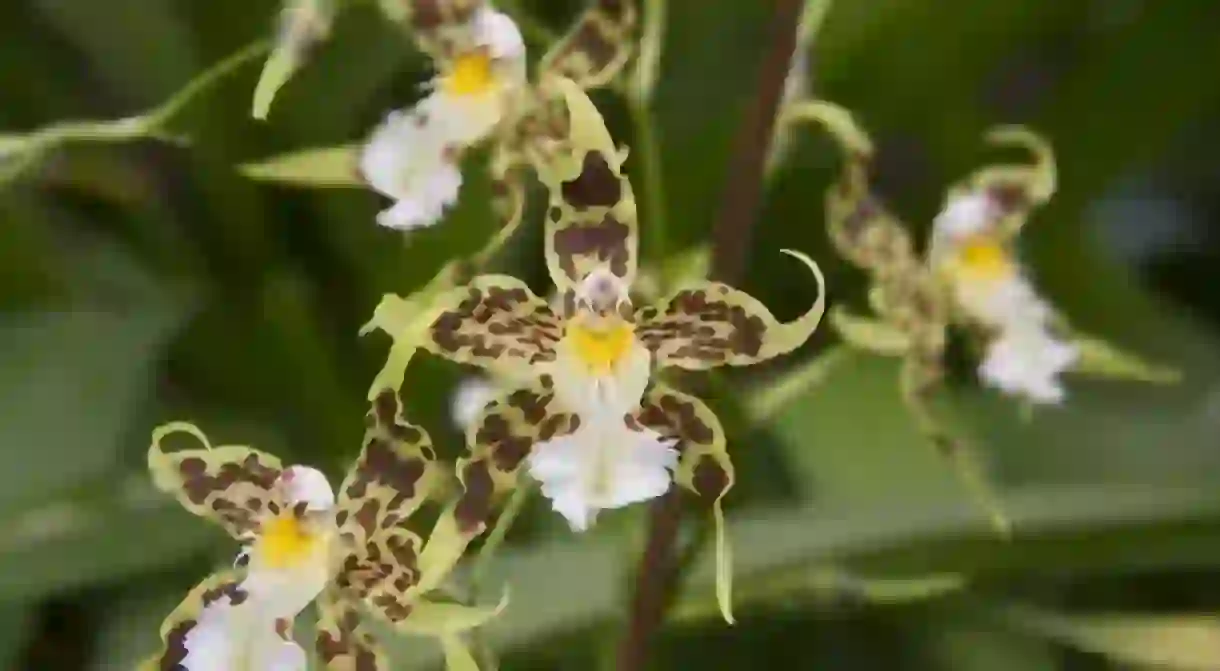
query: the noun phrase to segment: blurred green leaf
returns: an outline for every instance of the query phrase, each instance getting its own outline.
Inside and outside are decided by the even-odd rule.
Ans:
[[[9,361],[0,377],[0,446],[0,471],[4,487],[0,488],[0,513],[22,502],[42,500],[58,491],[115,468],[121,450],[120,441],[134,412],[150,398],[160,351],[185,315],[185,306],[166,301],[121,308],[81,308],[51,312],[0,315],[0,347]]]
[[[363,183],[358,172],[358,146],[354,145],[301,150],[259,161],[240,165],[239,172],[253,179],[278,183],[291,186],[322,188],[331,187],[361,187]]]
[[[16,669],[18,658],[21,653],[30,630],[31,614],[31,607],[20,601],[5,600],[0,606],[0,667]]]
[[[1107,613],[1086,615],[1057,613],[1025,606],[1002,609],[1005,619],[1024,630],[1081,650],[1102,655],[1125,664],[1153,666],[1159,669],[1182,671],[1213,671],[1220,667],[1220,617],[1195,615]]]
[[[931,502],[893,506],[817,508],[810,510],[748,510],[730,519],[729,535],[734,545],[735,583],[743,594],[783,575],[818,575],[816,567],[835,561],[883,596],[888,586],[892,597],[926,598],[953,591],[955,575],[983,579],[1025,570],[1115,570],[1133,567],[1193,565],[1202,556],[1220,557],[1220,493],[1209,487],[1085,485],[1032,487],[1009,495],[1003,503],[1015,523],[1015,540],[999,541],[987,521],[966,503]],[[584,628],[615,616],[620,603],[624,562],[620,537],[605,533],[600,538],[587,535],[543,544],[527,550],[504,549],[487,570],[493,585],[497,579],[511,588],[514,599],[503,615],[484,626],[488,642],[501,649]],[[676,612],[706,612],[717,618],[713,558],[705,552],[680,591]],[[435,660],[438,651],[391,643],[394,658],[403,664]],[[741,626],[749,622],[751,610],[739,608]]]
[[[209,542],[217,542],[224,535],[203,520],[193,519],[174,502],[155,492],[142,474],[128,478],[108,477],[91,484],[85,492],[6,516],[1,523],[6,532],[0,543],[0,599],[31,598],[129,575],[136,571],[173,564],[195,554]]]
[[[925,628],[932,648],[931,652],[937,668],[955,671],[1049,671],[1060,668],[1055,649],[1044,640],[1007,629],[994,628],[951,611],[942,616],[929,618]]]

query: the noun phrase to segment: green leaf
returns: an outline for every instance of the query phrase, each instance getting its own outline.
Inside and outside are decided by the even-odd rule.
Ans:
[[[238,168],[241,173],[253,179],[309,188],[362,187],[363,183],[358,173],[359,146],[353,145],[343,146],[310,149],[284,154],[261,161],[243,164]]]
[[[222,534],[204,521],[193,518],[172,501],[154,491],[142,473],[128,478],[104,477],[90,485],[87,492],[74,496],[69,495],[6,517],[0,523],[6,531],[0,542],[0,595],[1,599],[23,599],[112,579],[138,571],[182,561],[210,542],[220,541]]]
[[[0,347],[8,361],[0,378],[0,404],[6,419],[0,425],[0,512],[26,501],[45,499],[45,495],[110,471],[118,458],[128,422],[152,395],[152,387],[161,350],[184,316],[183,307],[163,302],[134,306],[123,313],[81,309],[72,311],[11,314],[0,317]]]
[[[1103,655],[1121,663],[1184,671],[1213,671],[1220,667],[1220,617],[1199,615],[1170,615],[1114,613],[1090,615],[1063,614],[1022,606],[1004,610],[1006,619],[1021,628],[1083,651]]]
[[[734,545],[735,580],[743,594],[785,575],[813,574],[832,561],[848,568],[850,576],[866,576],[876,595],[917,599],[954,591],[956,574],[982,578],[1023,570],[1083,569],[1092,572],[1133,567],[1195,565],[1199,553],[1220,551],[1220,493],[1210,486],[1131,485],[1033,486],[1005,497],[1004,504],[1016,526],[1014,541],[999,541],[988,523],[969,504],[958,501],[795,510],[749,509],[730,520],[729,537]],[[498,649],[520,646],[548,635],[588,627],[616,616],[622,600],[623,538],[605,534],[600,538],[569,538],[524,550],[504,549],[491,564],[487,574],[511,587],[514,607],[479,631]],[[674,609],[681,614],[696,611],[717,619],[714,559],[705,552],[684,583]],[[389,645],[398,664],[436,661],[437,651],[395,642]]]
[[[0,605],[0,668],[17,668],[18,658],[23,650],[33,617],[33,608],[21,602],[11,602]]]
[[[1071,342],[1079,350],[1079,358],[1073,369],[1074,373],[1094,377],[1131,380],[1159,384],[1177,384],[1181,379],[1181,372],[1170,367],[1149,363],[1138,356],[1124,351],[1098,338],[1076,334]]]

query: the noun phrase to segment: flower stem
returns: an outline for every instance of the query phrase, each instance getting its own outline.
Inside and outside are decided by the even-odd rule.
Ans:
[[[523,484],[515,490],[491,529],[473,562],[470,580],[470,593],[472,601],[477,602],[482,595],[481,590],[487,576],[487,572],[496,553],[504,541],[508,532],[523,509],[533,489],[530,484]]]
[[[759,206],[766,159],[791,55],[795,47],[800,16],[805,4],[805,0],[773,0],[774,12],[768,41],[771,45],[757,75],[758,87],[753,106],[739,128],[731,156],[723,203],[713,232],[712,275],[718,280],[734,284],[743,274],[752,224]],[[653,634],[661,623],[677,577],[674,549],[681,513],[679,492],[671,488],[670,492],[654,502],[651,508],[648,539],[640,561],[627,631],[620,644],[617,668],[621,671],[635,671],[644,667]]]

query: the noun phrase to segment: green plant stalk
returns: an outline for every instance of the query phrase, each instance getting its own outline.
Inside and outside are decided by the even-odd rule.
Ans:
[[[63,145],[78,142],[121,142],[144,138],[152,138],[169,142],[181,142],[185,140],[172,132],[169,126],[187,106],[202,94],[243,65],[266,52],[270,45],[269,40],[259,40],[245,47],[202,72],[166,101],[150,111],[140,115],[107,121],[73,121],[53,123],[20,138],[8,138],[1,148],[0,159],[8,163],[0,166],[0,187],[14,180],[38,162],[50,151]]]
[[[475,557],[469,580],[471,600],[477,602],[481,596],[489,568],[497,552],[502,545],[509,531],[535,489],[531,482],[518,487],[512,494]]]

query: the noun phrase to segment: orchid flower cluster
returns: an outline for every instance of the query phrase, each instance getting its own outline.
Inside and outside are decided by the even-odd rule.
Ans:
[[[372,385],[363,449],[336,492],[318,469],[284,465],[274,456],[241,445],[212,447],[202,430],[180,421],[156,429],[147,458],[154,483],[194,514],[212,520],[243,545],[232,567],[210,576],[193,589],[162,625],[163,648],[144,665],[149,669],[300,671],[308,656],[292,637],[293,620],[312,603],[318,610],[315,653],[326,669],[389,669],[370,622],[441,639],[450,668],[473,668],[474,660],[458,635],[494,617],[503,607],[466,606],[434,597],[471,541],[483,532],[496,503],[526,472],[576,532],[591,528],[601,511],[657,498],[676,484],[710,503],[717,528],[718,602],[731,622],[728,544],[724,534],[721,502],[735,476],[718,419],[702,402],[657,380],[658,369],[749,365],[795,350],[814,332],[824,312],[823,275],[807,255],[787,251],[812,272],[820,295],[812,309],[791,323],[780,323],[757,299],[720,283],[696,283],[653,305],[633,306],[631,289],[637,278],[639,234],[631,185],[621,170],[627,151],[616,146],[585,89],[607,82],[627,58],[623,38],[636,16],[629,2],[598,2],[544,59],[537,87],[525,80],[524,41],[512,20],[483,2],[417,2],[400,4],[421,48],[435,58],[440,73],[414,108],[389,115],[360,154],[360,170],[373,188],[397,200],[377,221],[399,229],[434,223],[457,196],[460,153],[487,137],[496,137],[498,178],[532,168],[551,194],[546,231],[546,257],[558,301],[551,307],[514,277],[484,274],[458,286],[452,263],[423,291],[406,300],[387,295],[365,330],[382,329],[396,340],[385,368]],[[483,403],[467,434],[469,454],[456,465],[463,492],[442,514],[426,541],[405,525],[425,502],[444,500],[447,480],[425,431],[403,420],[399,398],[407,363],[419,347],[459,363],[474,364],[513,384],[508,392]],[[280,43],[255,94],[264,114],[276,87],[297,67],[306,47],[327,34],[334,7],[314,0],[290,6]],[[168,452],[162,444],[174,434],[192,435],[203,447]],[[520,210],[519,180],[505,190],[518,193],[514,225]]]
[[[552,298],[544,301],[516,276],[477,273],[481,264],[450,260],[426,287],[406,297],[386,294],[361,332],[382,331],[393,340],[384,365],[370,386],[362,449],[336,490],[322,472],[245,446],[214,446],[196,425],[177,421],[154,430],[147,460],[154,483],[192,513],[215,523],[242,545],[231,567],[206,577],[167,618],[161,629],[162,647],[145,669],[302,671],[309,657],[293,638],[293,621],[311,604],[318,610],[314,657],[328,670],[386,671],[390,663],[374,632],[377,628],[436,637],[451,669],[477,667],[461,636],[499,614],[506,607],[456,603],[442,593],[457,563],[508,495],[531,481],[575,533],[586,532],[607,511],[655,499],[677,487],[710,508],[715,532],[717,602],[725,620],[731,622],[731,555],[722,506],[736,478],[721,422],[703,401],[670,385],[665,371],[753,365],[790,353],[810,339],[825,313],[825,280],[817,264],[802,252],[783,250],[811,274],[818,298],[802,315],[783,323],[759,300],[722,282],[690,281],[662,294],[639,266],[640,227],[632,185],[622,169],[629,151],[615,142],[587,91],[610,83],[631,56],[637,8],[623,0],[594,0],[570,31],[543,56],[531,81],[524,38],[515,21],[484,0],[381,0],[385,14],[405,27],[438,71],[413,107],[391,112],[352,159],[368,187],[395,202],[375,218],[384,227],[405,231],[438,223],[459,196],[463,154],[487,142],[501,230],[491,245],[513,233],[523,213],[526,177],[534,174],[548,192],[543,245]],[[1082,363],[1087,348],[1035,289],[1013,248],[1028,216],[1055,191],[1055,164],[1049,145],[1030,131],[1006,126],[988,137],[1032,150],[1035,164],[992,166],[952,187],[923,259],[905,229],[872,195],[867,182],[873,144],[845,110],[825,102],[791,102],[782,124],[813,119],[825,125],[847,153],[843,175],[826,196],[829,237],[839,253],[870,273],[872,319],[834,310],[831,321],[849,345],[902,358],[901,389],[927,437],[950,456],[963,453],[957,440],[931,417],[928,398],[941,379],[949,326],[965,325],[985,347],[978,375],[985,383],[1029,403],[1057,404],[1066,396],[1059,376]],[[427,431],[404,420],[401,400],[409,364],[420,349],[454,363],[481,368],[494,385],[469,385],[459,403],[467,450],[451,470],[439,462]],[[254,94],[254,116],[265,117],[276,92],[331,29],[338,0],[293,0],[284,10],[281,34]],[[426,540],[407,526],[427,502],[443,508]],[[201,446],[170,451],[164,444],[178,434],[193,437]]]

